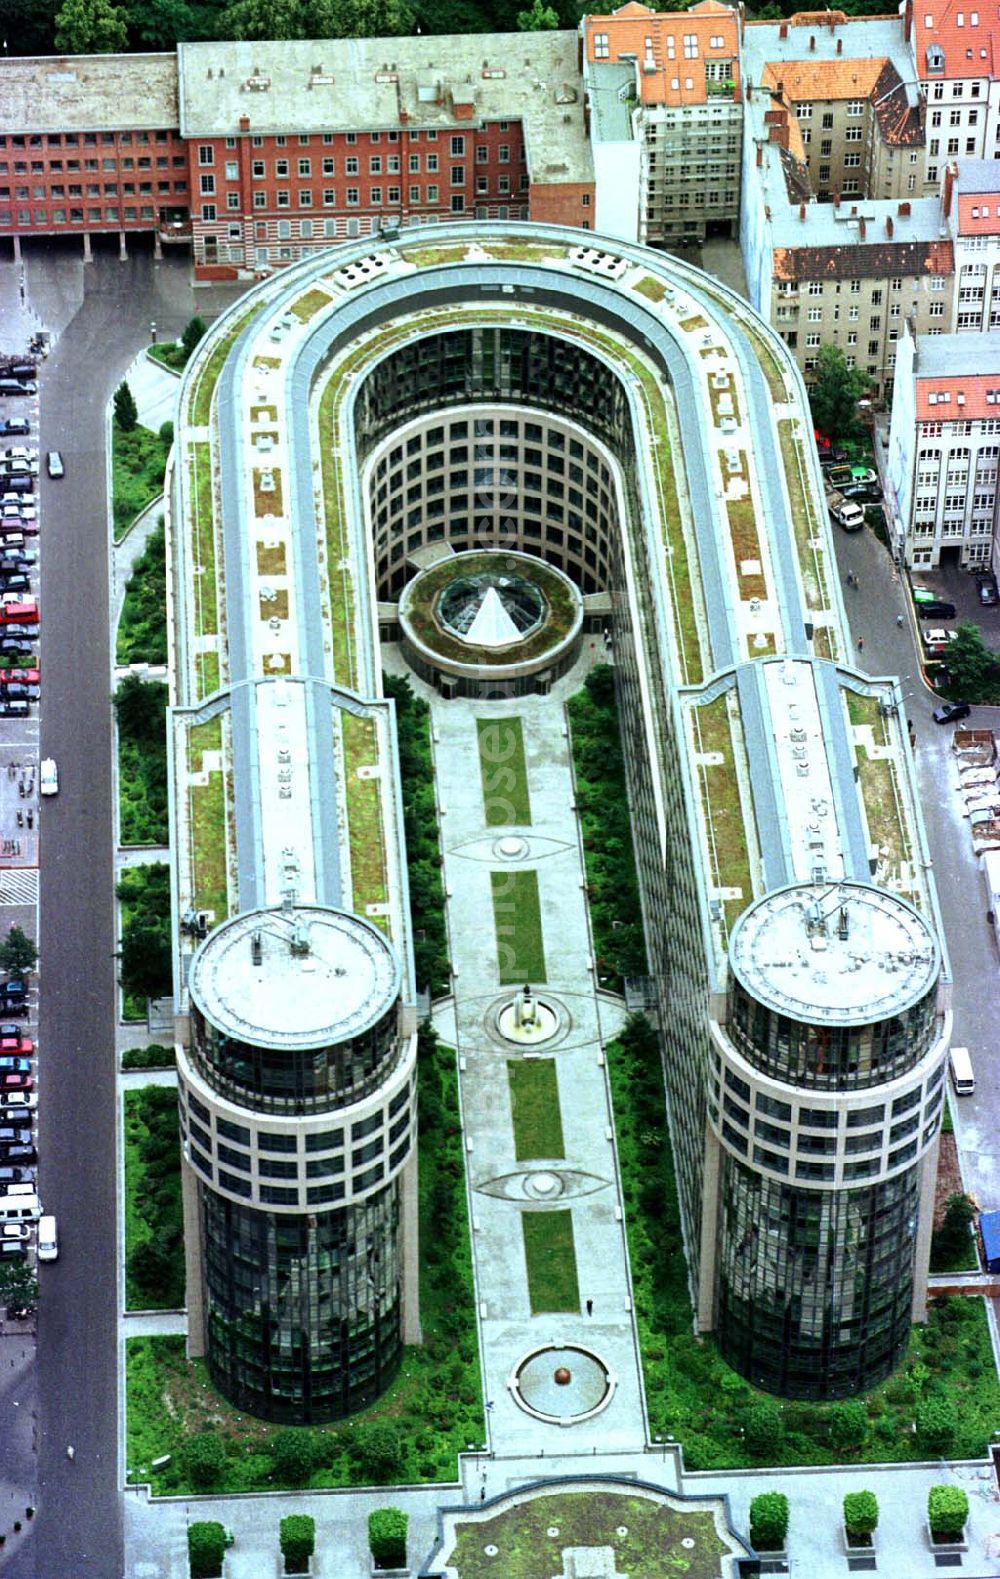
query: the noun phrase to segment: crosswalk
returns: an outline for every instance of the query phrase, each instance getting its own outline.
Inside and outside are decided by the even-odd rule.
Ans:
[[[8,869],[0,870],[0,905],[33,905],[37,903],[38,895],[38,871],[35,867],[25,869]]]

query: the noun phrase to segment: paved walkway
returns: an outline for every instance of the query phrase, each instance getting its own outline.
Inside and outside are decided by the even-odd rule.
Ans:
[[[647,1435],[631,1301],[612,1122],[603,1059],[603,1040],[616,1026],[603,1023],[590,969],[591,945],[572,798],[573,789],[562,699],[582,683],[578,672],[546,698],[526,697],[510,703],[432,702],[438,794],[445,811],[442,824],[452,957],[456,980],[455,1007],[477,1299],[492,1448],[499,1457],[534,1452],[641,1450]],[[524,1056],[490,1030],[498,1002],[512,999],[517,988],[500,986],[497,939],[492,922],[491,871],[537,873],[547,975],[544,995],[558,1005],[567,1033],[536,1055],[555,1058],[566,1157],[519,1162],[514,1152],[507,1062]],[[521,1191],[533,1168],[559,1171],[569,1190],[579,1186],[590,1192],[552,1199],[552,1207],[571,1207],[581,1306],[573,1312],[531,1315],[521,1233],[522,1203],[496,1192],[496,1181],[509,1180]],[[543,1423],[517,1405],[507,1380],[520,1361],[539,1345],[581,1344],[595,1349],[616,1380],[614,1395],[603,1412],[571,1426]],[[521,720],[531,804],[531,826],[516,829],[527,845],[522,859],[507,862],[495,852],[512,827],[488,827],[478,764],[477,718]]]

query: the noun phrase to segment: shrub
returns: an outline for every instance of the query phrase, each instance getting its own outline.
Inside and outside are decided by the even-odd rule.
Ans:
[[[173,1069],[175,1064],[175,1054],[173,1048],[162,1044],[151,1043],[142,1048],[131,1048],[123,1050],[121,1057],[121,1066],[123,1070],[138,1069]]]
[[[387,674],[383,676],[384,694],[394,700],[400,777],[403,788],[404,833],[408,859],[411,920],[414,943],[414,962],[417,985],[436,996],[449,990],[450,976],[439,832],[433,783],[434,773],[430,736],[430,716],[427,702],[416,696],[406,680]]]
[[[306,1484],[318,1462],[315,1440],[308,1431],[300,1428],[288,1428],[277,1433],[271,1441],[270,1454],[274,1472],[283,1483],[296,1487]]]
[[[206,325],[200,316],[195,316],[190,319],[183,332],[182,339],[182,347],[188,358],[192,353],[206,332]]]
[[[373,1483],[391,1483],[396,1479],[402,1464],[402,1451],[397,1432],[385,1421],[362,1422],[357,1428],[351,1451],[351,1455],[363,1479]]]
[[[744,1418],[744,1428],[746,1444],[750,1452],[756,1456],[773,1454],[782,1441],[784,1433],[784,1422],[780,1411],[777,1406],[766,1402],[759,1402],[748,1410]]]
[[[860,1491],[846,1494],[843,1500],[844,1523],[849,1535],[853,1537],[870,1537],[878,1523],[878,1507],[876,1495],[869,1491]]]
[[[387,1569],[404,1567],[406,1563],[406,1550],[408,1515],[395,1508],[374,1509],[368,1517],[368,1538],[370,1551],[376,1567]]]
[[[954,1408],[950,1401],[941,1397],[929,1397],[919,1405],[916,1412],[917,1440],[922,1450],[935,1456],[943,1456],[949,1452],[953,1444],[957,1425]]]
[[[830,1411],[829,1418],[830,1440],[834,1447],[842,1451],[863,1449],[868,1433],[868,1414],[865,1406],[860,1400],[850,1400],[834,1405]]]
[[[960,1487],[952,1485],[934,1485],[928,1493],[928,1519],[934,1540],[941,1542],[960,1540],[968,1517],[969,1506],[967,1493]]]
[[[118,629],[117,644],[117,661],[122,664],[138,663],[165,664],[167,660],[166,605],[166,568],[164,523],[161,517],[143,552],[134,563],[127,586]]]
[[[123,381],[116,390],[114,396],[114,414],[115,422],[123,433],[134,431],[138,423],[138,413],[135,401],[128,383]]]
[[[960,1192],[948,1198],[941,1226],[933,1231],[931,1245],[931,1271],[950,1271],[960,1269],[976,1262],[973,1226],[975,1210],[969,1198]]]
[[[192,1483],[198,1491],[207,1491],[217,1486],[222,1477],[226,1462],[226,1450],[222,1439],[211,1431],[205,1431],[197,1434],[186,1443],[183,1452],[184,1467]]]
[[[306,1572],[309,1558],[313,1555],[315,1548],[315,1521],[312,1516],[300,1515],[288,1515],[280,1521],[280,1545],[286,1569],[289,1573]]]
[[[787,1496],[777,1492],[767,1492],[756,1495],[752,1500],[750,1507],[750,1543],[756,1549],[762,1551],[780,1550],[784,1547],[789,1521],[789,1505]]]
[[[158,431],[158,437],[168,446],[172,445],[174,437],[174,424],[170,419],[162,423]]]
[[[215,1521],[193,1522],[188,1528],[188,1539],[190,1570],[192,1579],[210,1579],[221,1574],[224,1555],[227,1543],[224,1525]]]

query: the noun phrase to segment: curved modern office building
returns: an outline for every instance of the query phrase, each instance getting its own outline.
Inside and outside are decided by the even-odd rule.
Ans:
[[[413,1078],[415,999],[391,705],[380,694],[380,643],[392,642],[442,695],[487,695],[493,673],[509,695],[547,689],[585,628],[607,632],[617,671],[642,895],[696,1323],[747,1378],[778,1393],[835,1398],[870,1385],[892,1368],[923,1305],[949,1020],[948,979],[897,685],[854,669],[802,382],[783,345],[737,296],[678,261],[554,227],[497,224],[432,226],[312,255],[250,293],[213,328],[184,379],[172,488],[173,771],[178,1031],[192,1352],[206,1352],[219,1387],[247,1408],[279,1418],[331,1418],[370,1398],[390,1380],[403,1339],[417,1339]]]

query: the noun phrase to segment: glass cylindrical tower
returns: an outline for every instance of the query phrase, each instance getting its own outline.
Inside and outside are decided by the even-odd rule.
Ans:
[[[195,953],[189,975],[192,1045],[179,1056],[179,1103],[184,1154],[196,1196],[207,1356],[214,1383],[236,1406],[269,1419],[300,1422],[336,1419],[374,1400],[392,1378],[402,1357],[399,1178],[413,1147],[415,1110],[413,1037],[401,1034],[401,967],[393,946],[374,924],[328,907],[286,905],[242,914],[219,926]]]
[[[746,911],[732,930],[726,1024],[716,1027],[710,1121],[720,1144],[717,1324],[721,1350],[728,1361],[755,1384],[786,1396],[840,1397],[871,1387],[891,1370],[905,1348],[912,1316],[916,1238],[925,1157],[935,1144],[941,1120],[945,1050],[936,1008],[940,954],[930,926],[907,901],[861,882],[793,885],[770,893]]]

